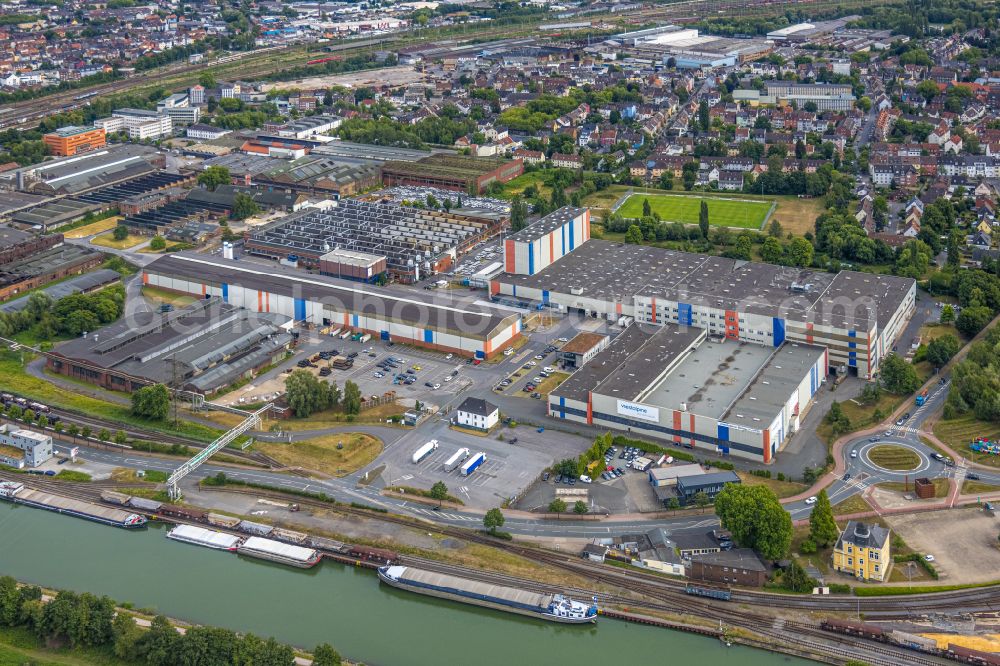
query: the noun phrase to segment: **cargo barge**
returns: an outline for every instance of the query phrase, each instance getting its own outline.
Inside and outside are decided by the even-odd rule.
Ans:
[[[185,543],[232,552],[236,552],[243,539],[237,536],[192,525],[181,524],[174,528],[167,534],[168,538]]]
[[[61,496],[26,487],[21,483],[13,481],[0,481],[0,498],[13,503],[55,512],[125,529],[137,529],[147,526],[147,519],[143,515]]]
[[[251,536],[236,548],[239,554],[302,568],[311,568],[319,562],[322,556],[317,550],[284,543],[260,537]]]
[[[393,587],[427,595],[561,623],[579,624],[596,622],[597,612],[596,599],[589,605],[558,594],[544,594],[486,583],[411,567],[390,565],[378,568],[378,575],[380,580]]]

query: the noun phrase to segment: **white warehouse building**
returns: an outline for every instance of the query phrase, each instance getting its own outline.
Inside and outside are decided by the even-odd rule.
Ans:
[[[291,268],[182,252],[161,257],[144,268],[142,280],[145,284],[201,298],[215,296],[232,305],[257,312],[271,312],[288,316],[296,323],[338,327],[366,333],[386,341],[393,340],[482,359],[498,354],[521,334],[521,314],[475,305],[454,305],[426,292],[419,294],[390,287],[377,287],[357,282],[308,273]]]
[[[37,467],[53,457],[53,441],[50,435],[20,428],[10,423],[0,425],[0,464],[20,469],[27,467]]]

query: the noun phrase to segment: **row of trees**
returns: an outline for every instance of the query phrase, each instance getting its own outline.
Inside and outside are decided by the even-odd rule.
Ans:
[[[39,640],[81,648],[106,650],[124,662],[154,666],[195,666],[201,664],[228,664],[246,666],[293,666],[296,655],[290,646],[279,643],[273,638],[263,639],[251,634],[241,635],[228,629],[200,626],[192,627],[181,635],[165,616],[155,616],[148,631],[140,628],[130,614],[116,612],[116,603],[108,597],[62,591],[48,602],[43,601],[42,590],[36,586],[19,587],[15,579],[6,575],[0,578],[0,626],[28,628]],[[313,657],[313,666],[338,666],[341,662],[341,656],[327,643],[316,648]]]
[[[315,413],[333,409],[340,409],[348,415],[356,415],[361,411],[361,392],[359,386],[351,380],[346,381],[342,392],[335,382],[320,380],[311,372],[304,370],[295,370],[286,380],[286,400],[296,417],[305,418]]]
[[[981,420],[1000,423],[1000,355],[1000,327],[995,326],[986,333],[983,339],[971,345],[967,355],[954,368],[951,374],[951,383],[944,411],[944,417],[948,419],[971,413]]]
[[[99,291],[86,294],[72,294],[55,301],[46,292],[37,291],[31,294],[24,309],[18,312],[0,312],[0,336],[9,337],[29,329],[38,340],[50,340],[60,335],[74,337],[85,331],[94,331],[101,326],[117,320],[123,312],[125,295],[124,286],[115,285]]]

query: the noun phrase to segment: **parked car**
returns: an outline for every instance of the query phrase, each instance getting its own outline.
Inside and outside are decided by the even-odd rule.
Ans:
[[[928,562],[933,562],[935,561],[935,557],[933,555],[929,554],[925,554],[923,559]]]
[[[548,481],[550,477],[550,473],[548,472],[544,472],[542,477],[542,481],[545,482],[547,482]]]
[[[587,475],[580,475],[579,479],[581,482],[586,484],[590,484],[592,481],[591,477]]]
[[[966,476],[967,479],[976,481],[980,480],[980,476],[978,474],[972,473],[968,473]]]

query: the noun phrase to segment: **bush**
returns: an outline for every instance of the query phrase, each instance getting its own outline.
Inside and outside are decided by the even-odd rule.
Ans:
[[[806,555],[810,555],[816,553],[818,549],[816,543],[811,539],[805,539],[800,546],[799,550],[801,554]]]
[[[851,594],[851,587],[846,584],[836,583],[832,583],[827,585],[831,594]]]
[[[489,530],[478,530],[479,533],[489,536],[498,538],[502,540],[506,540],[510,541],[514,538],[511,533],[497,530],[498,531],[493,532]]]

